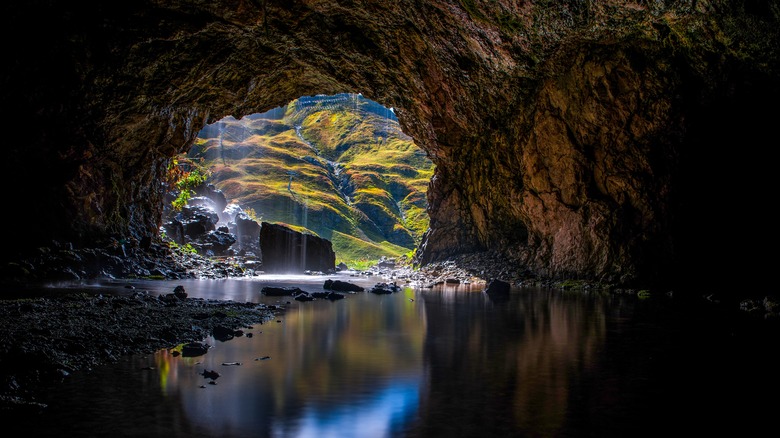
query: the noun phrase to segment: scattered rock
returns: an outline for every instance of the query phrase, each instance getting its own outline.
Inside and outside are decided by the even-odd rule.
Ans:
[[[295,300],[300,301],[310,301],[314,300],[314,297],[310,294],[306,292],[297,293],[294,297]]]
[[[202,374],[204,378],[208,378],[214,380],[222,376],[217,372],[213,370],[203,370]]]
[[[24,367],[0,367],[0,410],[7,405],[3,400],[21,398],[36,402],[46,397],[52,387],[77,371],[87,370],[116,361],[121,357],[133,354],[152,354],[161,350],[170,350],[171,354],[192,357],[203,356],[211,347],[203,342],[217,325],[234,334],[244,333],[239,329],[273,318],[273,311],[262,304],[188,298],[184,301],[172,294],[162,299],[145,292],[134,292],[129,296],[97,296],[81,292],[60,294],[50,297],[0,300],[0,339],[4,340],[0,346],[0,364],[24,364]],[[221,313],[225,317],[196,320],[200,316]],[[169,307],[170,299],[177,303]]]
[[[184,300],[186,299],[188,295],[185,291],[184,287],[180,285],[179,285],[175,287],[174,292],[173,292],[175,297],[179,298],[180,300]]]
[[[297,287],[278,287],[266,286],[261,289],[261,294],[268,296],[294,296],[298,294],[305,293],[303,290]]]
[[[337,300],[342,299],[346,296],[346,295],[331,291],[326,291],[324,292],[312,292],[311,294],[314,298],[321,299]]]
[[[382,282],[376,284],[371,288],[370,292],[376,294],[389,294],[400,291],[400,287],[394,283],[388,283]]]
[[[335,280],[329,279],[324,282],[324,289],[343,292],[361,292],[365,290],[364,288],[360,286],[350,282],[346,282],[341,280]]]
[[[182,348],[182,357],[195,357],[203,355],[207,353],[210,347],[206,344],[199,342],[192,342],[185,344]]]
[[[223,342],[233,339],[236,335],[236,330],[228,327],[222,326],[217,326],[212,330],[212,334],[216,340]]]

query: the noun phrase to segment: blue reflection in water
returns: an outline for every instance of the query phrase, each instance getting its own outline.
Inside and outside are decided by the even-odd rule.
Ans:
[[[206,355],[188,363],[180,358],[162,358],[164,351],[156,356],[170,366],[169,381],[174,389],[170,396],[181,401],[181,407],[191,424],[215,436],[304,436],[375,437],[398,436],[394,431],[401,430],[418,416],[423,368],[424,307],[422,301],[415,302],[400,294],[378,296],[370,293],[350,294],[346,299],[333,302],[321,300],[298,302],[286,297],[265,297],[258,294],[263,285],[292,284],[311,291],[321,288],[323,279],[263,277],[261,282],[201,282],[184,285],[193,296],[247,297],[268,303],[284,301],[286,310],[273,322],[256,326],[247,332],[255,334],[251,339],[238,338],[225,343],[208,340],[214,347]],[[216,385],[200,389],[204,379],[198,374],[204,369],[215,369],[222,374]],[[378,279],[349,279],[366,287],[373,285]],[[241,362],[239,367],[223,367],[224,362]],[[255,359],[265,356],[271,359],[259,361]]]
[[[693,436],[713,435],[738,425],[741,436],[757,436],[747,418],[773,418],[777,405],[762,400],[780,390],[780,361],[771,346],[779,343],[778,325],[765,326],[716,311],[663,297],[639,300],[636,296],[534,289],[517,290],[503,300],[459,288],[411,289],[392,295],[353,294],[339,301],[296,302],[288,297],[264,297],[259,292],[265,285],[290,285],[313,291],[322,287],[323,278],[298,276],[232,280],[134,281],[131,286],[154,293],[168,293],[181,283],[192,297],[284,304],[285,309],[275,321],[252,327],[251,334],[225,342],[207,341],[215,348],[198,358],[177,357],[166,351],[121,359],[119,363],[73,374],[47,396],[48,409],[41,415],[4,422],[3,436],[150,436],[170,438],[321,437],[399,438],[556,436],[572,438],[666,436],[672,431]],[[90,286],[99,293],[132,293],[120,283]],[[208,385],[201,373],[206,369],[220,371],[218,385]],[[758,384],[746,384],[744,376],[756,376]],[[354,279],[368,286],[378,279]],[[221,365],[240,361],[240,366]]]
[[[418,409],[420,381],[415,380],[395,381],[392,386],[381,388],[379,392],[369,397],[360,403],[329,407],[305,406],[297,423],[288,428],[276,427],[272,434],[279,437],[318,438],[336,437],[340,438],[359,437],[368,437],[375,438],[397,436],[397,432],[416,415]]]

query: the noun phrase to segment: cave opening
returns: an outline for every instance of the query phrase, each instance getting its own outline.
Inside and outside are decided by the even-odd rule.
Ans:
[[[258,253],[257,241],[243,239],[237,227],[236,214],[259,223],[279,224],[298,232],[317,236],[329,240],[336,255],[336,263],[359,269],[384,258],[404,258],[411,260],[429,224],[426,192],[434,170],[433,162],[400,127],[395,111],[357,93],[342,93],[330,95],[303,96],[265,112],[246,115],[239,119],[229,116],[202,128],[191,148],[177,159],[206,177],[205,184],[225,196],[226,206],[206,201],[207,193],[194,193],[188,203],[209,207],[218,214],[217,229],[224,225],[238,237],[228,253]]]

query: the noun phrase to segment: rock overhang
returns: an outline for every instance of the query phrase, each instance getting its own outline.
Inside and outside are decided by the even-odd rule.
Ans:
[[[733,116],[734,130],[761,128],[741,114],[763,95],[777,97],[777,56],[771,39],[761,45],[754,35],[757,28],[776,33],[777,17],[769,10],[754,11],[718,1],[659,5],[613,1],[586,7],[575,1],[543,6],[534,2],[429,2],[411,5],[372,1],[355,2],[349,9],[337,2],[220,1],[207,4],[179,1],[122,5],[119,11],[97,3],[74,5],[46,2],[13,7],[8,17],[18,25],[36,25],[45,46],[22,40],[13,48],[5,82],[16,87],[4,96],[22,115],[6,164],[6,175],[23,186],[10,200],[35,220],[35,234],[12,242],[21,248],[63,238],[88,246],[109,235],[147,236],[158,232],[161,215],[160,181],[168,158],[186,150],[202,127],[230,114],[236,117],[267,110],[304,95],[361,92],[367,97],[395,110],[403,128],[437,165],[429,193],[431,228],[419,254],[422,262],[440,260],[460,253],[500,249],[519,267],[547,276],[575,276],[612,282],[643,284],[672,282],[700,252],[697,246],[712,247],[698,223],[707,219],[689,200],[708,188],[696,179],[717,180],[719,170],[735,172],[726,159],[709,159],[706,173],[695,164],[703,143],[721,142],[730,128],[718,126],[719,135],[708,134],[707,108],[716,107]],[[740,36],[731,43],[717,35],[717,31]],[[736,212],[727,217],[738,225],[748,223]],[[736,177],[750,181],[750,172],[739,171]],[[766,171],[764,163],[746,163]]]

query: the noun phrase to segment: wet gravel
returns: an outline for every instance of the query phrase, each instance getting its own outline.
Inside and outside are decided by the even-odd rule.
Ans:
[[[137,292],[129,296],[104,296],[75,293],[48,298],[36,298],[0,300],[0,410],[44,408],[37,400],[41,390],[68,377],[71,373],[90,370],[95,367],[116,361],[122,356],[140,353],[152,353],[162,349],[180,348],[184,344],[202,341],[210,336],[241,336],[243,329],[272,320],[282,309],[261,304],[189,298],[180,293],[178,297],[173,292],[156,297],[144,292]]]

